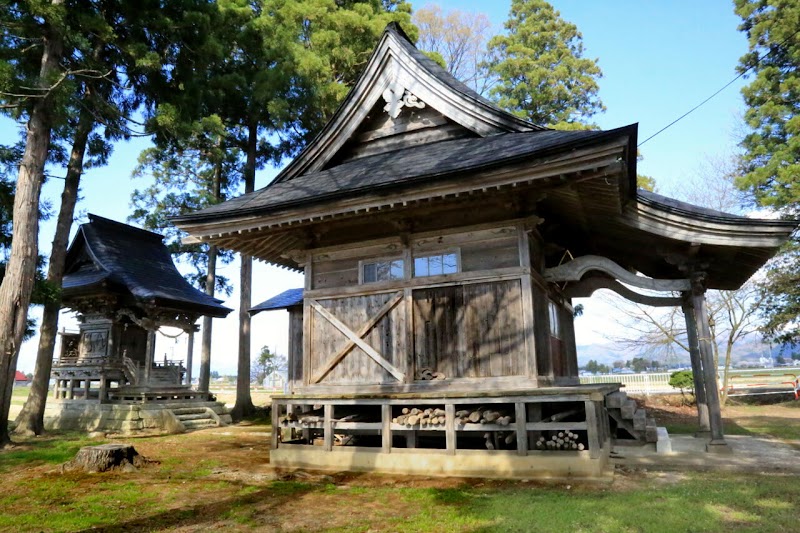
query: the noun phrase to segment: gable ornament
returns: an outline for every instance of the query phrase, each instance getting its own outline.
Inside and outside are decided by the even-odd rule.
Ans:
[[[399,115],[403,107],[413,107],[421,109],[425,107],[425,103],[409,91],[401,84],[397,82],[392,82],[382,94],[386,104],[383,109],[389,114],[392,119],[396,119]]]

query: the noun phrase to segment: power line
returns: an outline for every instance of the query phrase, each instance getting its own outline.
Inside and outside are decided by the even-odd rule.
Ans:
[[[708,97],[685,113],[671,122],[637,145],[637,149],[647,142],[672,126],[705,104],[750,71],[765,58],[770,55],[775,51],[782,48],[787,42],[800,32],[800,28],[776,46],[757,58],[755,62],[749,67]]]

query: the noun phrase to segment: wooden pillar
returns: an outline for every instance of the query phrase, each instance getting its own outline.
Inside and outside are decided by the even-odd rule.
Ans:
[[[72,379],[69,380],[69,385],[67,399],[71,399],[70,400],[74,399],[74,391],[76,384],[76,380]]]
[[[155,346],[155,331],[151,330],[148,330],[147,340],[146,344],[145,363],[145,385],[149,385],[150,383],[151,370],[153,365],[153,361]]]
[[[515,402],[515,420],[516,432],[517,454],[521,456],[526,456],[528,451],[526,404],[522,402]]]
[[[57,378],[55,381],[53,391],[53,396],[54,400],[59,398],[61,380]]]
[[[278,402],[274,401],[272,402],[271,419],[272,426],[271,433],[271,449],[277,449],[279,444],[279,433],[281,430],[279,422],[279,418],[281,406]]]
[[[530,253],[530,244],[528,232],[525,224],[517,224],[519,262],[520,267],[527,270],[520,279],[521,289],[522,318],[523,336],[525,340],[526,366],[526,375],[534,378],[538,377],[534,310],[533,291],[530,272],[532,269]]]
[[[599,458],[601,454],[601,445],[599,427],[598,415],[594,401],[588,400],[585,403],[586,420],[587,428],[587,433],[590,457],[594,459]]]
[[[91,384],[91,380],[87,377],[84,381],[84,400],[88,400],[89,398]]]
[[[455,455],[457,446],[455,423],[455,405],[451,403],[445,404],[445,424],[446,450],[448,455]]]
[[[381,405],[382,419],[382,428],[381,432],[382,442],[382,453],[391,453],[392,443],[392,432],[391,428],[392,420],[392,407],[389,403]]]
[[[332,404],[324,404],[323,440],[325,451],[331,451],[333,447],[333,420],[334,412]]]
[[[708,404],[711,439],[707,447],[707,451],[730,451],[724,439],[717,375],[717,370],[714,365],[712,341],[705,298],[705,289],[702,276],[694,275],[692,281],[693,288],[692,295],[692,300],[697,328],[699,350],[702,362],[707,404]]]
[[[710,427],[708,406],[706,398],[707,394],[703,377],[703,367],[698,343],[696,318],[689,293],[685,293],[682,308],[684,315],[687,331],[687,340],[689,347],[695,393],[695,397],[697,405],[699,430],[696,436],[708,436],[710,433]]]
[[[106,402],[107,398],[107,380],[105,375],[100,377],[99,392],[99,399],[100,403]]]
[[[186,371],[185,380],[187,386],[191,387],[192,379],[193,354],[194,346],[194,327],[188,331],[187,349],[186,362]]]

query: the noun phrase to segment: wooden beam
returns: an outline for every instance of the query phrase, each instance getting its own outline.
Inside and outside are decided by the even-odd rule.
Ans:
[[[589,297],[596,291],[600,289],[608,289],[613,291],[630,301],[644,305],[656,307],[676,307],[681,306],[683,302],[681,298],[673,297],[663,297],[646,295],[638,293],[629,289],[617,281],[605,276],[591,276],[568,286],[563,292],[565,298],[578,298]]]
[[[364,341],[326,309],[313,299],[309,299],[309,305],[327,320],[337,329],[353,342],[377,363],[398,380],[402,382],[405,378],[405,374],[394,366],[372,347]]]
[[[601,256],[585,255],[576,258],[560,266],[546,269],[544,276],[546,280],[551,282],[568,281],[580,281],[586,273],[593,270],[603,272],[624,283],[645,289],[659,291],[685,291],[691,289],[691,285],[689,279],[680,279],[672,280],[648,278],[636,275],[628,271],[610,259]]]
[[[397,305],[403,298],[403,292],[398,292],[387,302],[379,309],[377,313],[364,324],[355,334],[360,338],[365,337],[379,321]],[[356,343],[351,340],[343,347],[319,370],[311,377],[311,384],[318,383],[346,356],[348,352],[356,346]]]

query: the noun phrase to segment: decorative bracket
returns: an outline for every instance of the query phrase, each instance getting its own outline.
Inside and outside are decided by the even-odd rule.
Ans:
[[[425,107],[425,103],[421,101],[401,84],[397,82],[392,82],[382,94],[386,104],[383,109],[389,114],[392,119],[396,119],[399,115],[403,107],[415,107],[420,109]]]

